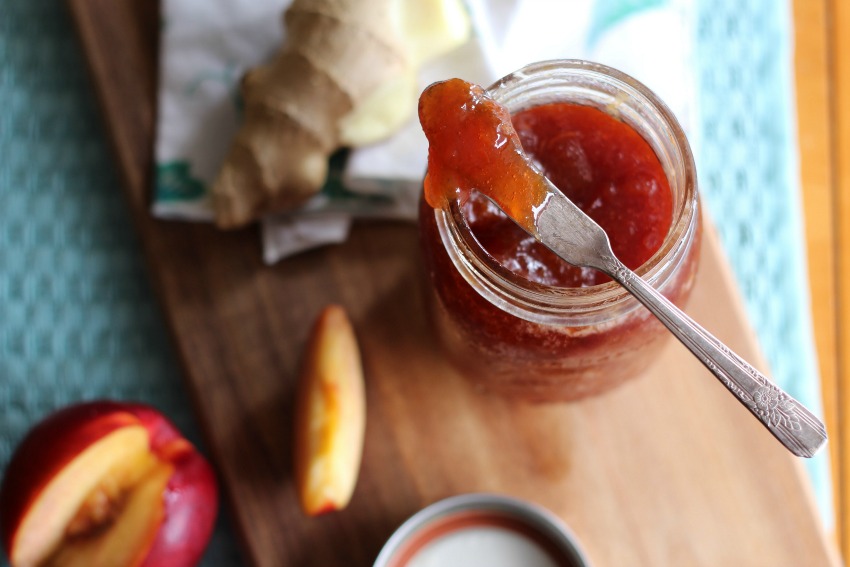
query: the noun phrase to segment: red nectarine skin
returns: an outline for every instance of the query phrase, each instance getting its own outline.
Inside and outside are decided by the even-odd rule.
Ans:
[[[218,507],[218,489],[214,474],[209,464],[166,418],[154,408],[145,405],[108,401],[96,401],[69,406],[47,417],[30,431],[15,451],[0,488],[0,536],[7,553],[11,548],[18,525],[33,501],[52,478],[76,456],[97,440],[122,427],[141,424],[148,433],[151,452],[160,460],[172,464],[174,469],[163,495],[164,513],[163,522],[142,564],[146,567],[190,567],[199,561],[211,535]]]
[[[164,528],[159,531],[142,567],[185,567],[195,565],[200,559],[207,545],[213,529],[218,507],[218,489],[213,471],[207,462],[188,441],[182,438],[174,427],[161,416],[137,414],[151,433],[155,452],[175,467],[164,494],[165,510]]]

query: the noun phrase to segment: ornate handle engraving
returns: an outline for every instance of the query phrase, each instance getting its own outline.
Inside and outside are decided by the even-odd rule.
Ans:
[[[657,317],[765,426],[768,430],[794,454],[803,457],[811,457],[823,446],[827,438],[824,424],[800,403],[773,383],[689,317],[615,258],[607,255],[602,258],[604,266],[598,266],[631,293]]]
[[[827,441],[824,424],[799,402],[783,391],[690,318],[618,260],[613,254],[606,232],[550,183],[551,196],[536,214],[533,236],[563,259],[575,265],[596,268],[609,275],[648,308],[726,387],[743,404],[756,416],[769,431],[796,456],[812,457]]]

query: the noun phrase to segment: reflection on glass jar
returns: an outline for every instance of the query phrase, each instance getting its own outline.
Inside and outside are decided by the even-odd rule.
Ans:
[[[559,271],[558,260],[532,248],[537,245],[506,234],[515,228],[486,202],[473,200],[462,207],[436,211],[423,202],[420,207],[420,238],[430,285],[429,303],[436,331],[448,356],[473,383],[485,390],[528,401],[574,400],[605,391],[643,372],[656,356],[668,333],[653,316],[617,284],[590,278],[539,278],[528,262],[548,273]],[[637,132],[657,159],[669,185],[672,206],[664,222],[670,225],[662,242],[631,268],[680,307],[690,295],[697,266],[701,226],[695,169],[687,139],[669,109],[649,89],[619,71],[586,61],[564,60],[533,63],[490,86],[489,93],[515,116],[523,111],[567,103],[598,109]],[[514,121],[524,145],[543,137],[537,158],[552,180],[570,195],[567,185],[576,170],[588,174],[587,163],[564,167],[564,176],[555,171],[561,163],[576,163],[576,153],[597,151],[568,143],[545,143],[568,135],[552,131],[553,115],[542,113],[539,120]],[[658,197],[650,194],[620,215],[599,221],[609,233],[616,254],[634,255],[634,225],[660,222],[651,215]],[[634,160],[607,149],[616,159],[598,159],[586,181],[605,177],[604,186],[590,190],[609,193],[605,199],[593,199],[582,206],[592,216],[605,215],[606,199],[626,193],[615,186],[621,179],[646,172],[625,171]],[[564,287],[576,285],[583,279],[588,287]]]

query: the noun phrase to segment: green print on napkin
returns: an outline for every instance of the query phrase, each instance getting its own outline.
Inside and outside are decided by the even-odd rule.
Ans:
[[[593,7],[587,41],[587,47],[592,48],[603,34],[619,23],[642,11],[665,6],[669,0],[596,0]]]
[[[160,202],[189,201],[195,200],[205,195],[205,188],[202,182],[191,176],[189,163],[185,161],[173,161],[157,165],[156,171],[155,194],[156,200]]]
[[[334,202],[357,202],[361,203],[365,206],[383,204],[390,204],[392,200],[389,195],[371,194],[364,195],[354,192],[346,188],[343,178],[343,174],[346,162],[350,153],[350,149],[344,148],[333,153],[329,158],[327,179],[321,190],[321,194]]]

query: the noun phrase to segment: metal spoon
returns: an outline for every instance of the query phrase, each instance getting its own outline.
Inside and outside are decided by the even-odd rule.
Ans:
[[[710,370],[742,404],[748,408],[779,441],[795,455],[810,458],[825,444],[827,437],[824,424],[805,407],[733,352],[638,276],[615,257],[606,232],[547,179],[551,194],[535,213],[533,232],[508,214],[509,218],[521,226],[540,242],[570,264],[597,269],[610,276],[646,307]]]

